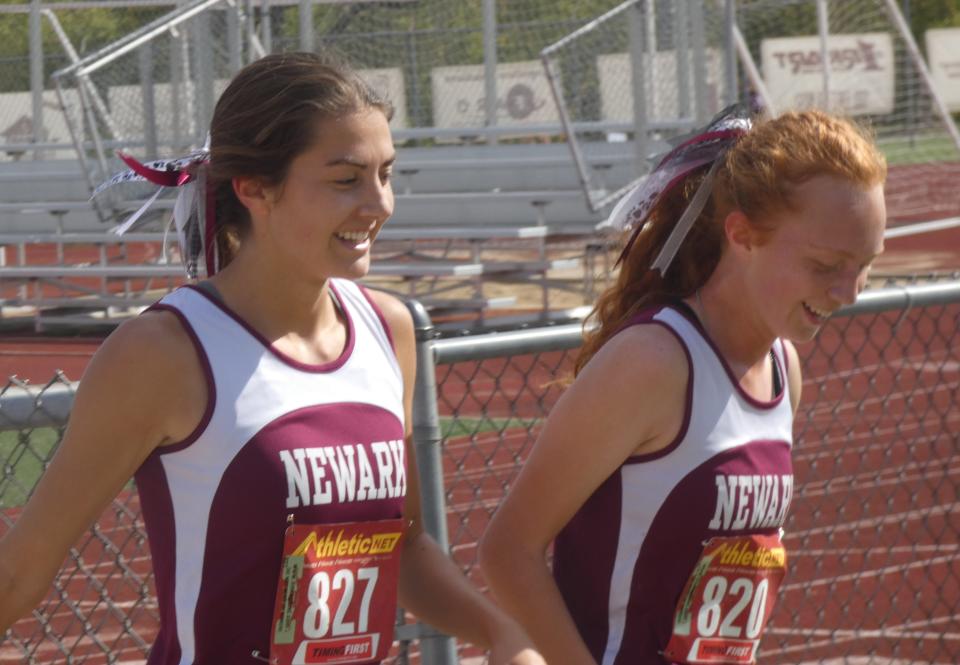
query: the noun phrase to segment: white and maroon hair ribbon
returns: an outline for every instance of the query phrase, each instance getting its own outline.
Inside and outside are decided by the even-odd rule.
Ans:
[[[216,273],[219,267],[218,255],[215,239],[215,217],[213,193],[207,182],[206,166],[209,162],[209,137],[204,147],[180,158],[142,163],[127,154],[118,152],[118,157],[129,166],[129,170],[118,172],[95,189],[91,198],[115,185],[132,182],[149,182],[159,186],[158,190],[121,224],[111,230],[119,236],[130,231],[166,188],[177,188],[179,192],[173,208],[173,220],[176,230],[184,268],[189,279],[198,279],[200,259],[202,255],[208,278]]]
[[[626,257],[648,219],[651,212],[664,196],[696,170],[710,164],[708,172],[681,217],[677,222],[650,268],[665,275],[683,241],[709,199],[715,174],[727,150],[752,127],[751,112],[747,106],[738,104],[724,109],[704,128],[681,139],[681,143],[661,158],[658,164],[648,177],[620,200],[600,227],[633,231],[619,258],[618,263]]]

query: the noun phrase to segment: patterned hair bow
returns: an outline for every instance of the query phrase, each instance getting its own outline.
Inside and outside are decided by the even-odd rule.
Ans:
[[[692,172],[709,164],[709,170],[652,264],[651,269],[665,275],[682,243],[709,199],[715,174],[722,161],[720,157],[744,134],[752,128],[751,109],[745,105],[737,104],[722,110],[705,128],[679,139],[680,143],[663,157],[648,177],[619,201],[601,227],[621,230],[634,229],[618,260],[618,264],[626,257],[656,205]]]
[[[118,184],[133,182],[149,182],[160,187],[141,207],[113,230],[118,236],[130,231],[166,188],[178,188],[179,192],[173,208],[173,217],[185,272],[191,280],[199,277],[200,257],[203,256],[207,276],[211,276],[217,272],[219,265],[215,238],[213,192],[207,185],[206,165],[209,161],[209,136],[204,147],[179,158],[141,163],[129,155],[119,152],[118,157],[131,168],[115,174],[96,188],[91,198]]]

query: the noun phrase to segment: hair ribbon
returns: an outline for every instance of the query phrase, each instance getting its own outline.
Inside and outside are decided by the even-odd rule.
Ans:
[[[219,267],[215,238],[214,194],[208,186],[206,166],[209,162],[209,136],[205,146],[183,157],[142,163],[126,153],[118,152],[118,157],[130,168],[115,174],[98,186],[94,191],[91,198],[116,185],[131,182],[148,182],[159,186],[158,190],[122,223],[111,230],[121,236],[131,230],[140,219],[150,208],[165,189],[175,188],[179,190],[173,209],[173,218],[185,271],[190,279],[197,279],[199,275],[199,259],[203,256],[207,277],[214,275]]]
[[[650,267],[665,275],[681,245],[709,199],[715,175],[722,161],[722,157],[752,126],[750,111],[745,105],[736,104],[723,110],[704,128],[679,139],[680,143],[661,158],[652,172],[616,204],[607,218],[599,227],[633,231],[618,260],[618,264],[626,257],[647,222],[652,211],[663,198],[694,171],[710,164],[706,175]]]

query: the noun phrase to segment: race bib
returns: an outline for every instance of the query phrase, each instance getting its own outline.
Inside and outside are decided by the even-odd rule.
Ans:
[[[322,525],[291,525],[285,532],[283,561],[276,597],[271,637],[270,662],[274,665],[296,665],[368,662],[385,658],[393,642],[403,520],[398,520]]]
[[[786,570],[786,553],[778,534],[714,538],[708,541],[680,597],[674,617],[673,633],[663,655],[674,662],[688,664],[713,663],[734,664],[751,664],[756,662],[756,655],[763,631],[774,607],[777,594]]]

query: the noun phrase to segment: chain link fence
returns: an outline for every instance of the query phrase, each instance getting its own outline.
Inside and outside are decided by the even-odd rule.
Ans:
[[[763,663],[906,663],[946,665],[960,661],[960,418],[960,281],[868,290],[856,304],[832,318],[814,342],[799,346],[804,371],[803,398],[796,422],[794,458],[797,487],[784,541],[791,554],[790,573],[760,655]],[[424,488],[425,520],[473,582],[485,586],[476,564],[476,543],[517,473],[570,373],[581,336],[579,324],[436,340],[427,318],[419,317],[417,405],[413,423]],[[14,626],[0,642],[0,663],[140,662],[159,626],[149,556],[134,486],[122,492],[71,552],[49,594],[33,614]],[[62,435],[76,386],[60,374],[40,389],[11,380],[0,395],[0,535],[11,527]],[[443,640],[424,640],[423,663],[451,663],[454,655]],[[397,636],[416,639],[425,629],[407,624]],[[405,643],[397,650],[400,663],[414,653]],[[477,652],[461,650],[460,657],[478,656]]]
[[[542,49],[541,54],[590,206],[597,211],[617,199],[635,180],[612,192],[588,172],[578,155],[599,143],[614,141],[619,133],[633,141],[637,155],[637,180],[654,164],[647,160],[666,151],[676,136],[701,125],[727,104],[751,99],[775,116],[789,110],[817,108],[852,117],[872,128],[891,166],[886,192],[898,219],[926,219],[957,214],[956,198],[948,194],[960,161],[960,135],[945,100],[953,88],[937,84],[895,1],[889,0],[740,0],[736,2],[628,0]]]
[[[791,556],[788,579],[759,655],[762,663],[954,663],[960,661],[960,451],[960,282],[874,290],[830,320],[814,342],[798,347],[804,371],[803,396],[795,427],[794,470],[797,484],[784,542]],[[476,563],[476,542],[521,465],[562,388],[556,380],[571,373],[580,335],[577,325],[552,331],[540,330],[505,339],[494,336],[441,341],[436,345],[439,409],[446,436],[443,447],[452,555],[478,585],[484,584]]]

